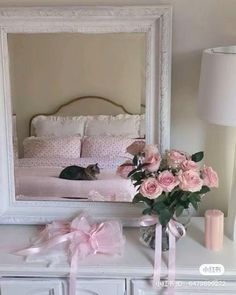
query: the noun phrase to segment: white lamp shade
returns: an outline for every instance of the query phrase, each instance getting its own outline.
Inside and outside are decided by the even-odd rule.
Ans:
[[[200,77],[198,106],[200,117],[210,123],[228,126],[236,126],[236,46],[232,46],[228,47],[223,47],[211,49],[208,49],[203,52]]]

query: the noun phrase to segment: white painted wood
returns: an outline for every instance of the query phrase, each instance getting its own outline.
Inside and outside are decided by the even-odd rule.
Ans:
[[[3,295],[64,295],[63,292],[62,282],[58,280],[39,280],[33,279],[27,278],[29,279],[0,279],[0,294]]]
[[[176,281],[176,285],[175,292],[176,295],[198,295],[196,294],[205,295],[216,294],[220,295],[231,294],[236,294],[236,282],[224,282],[219,281],[214,283],[212,282],[215,286],[210,287],[211,281],[202,281],[190,280],[188,281]],[[131,285],[131,291],[132,289],[131,295],[162,295],[166,290],[164,287],[159,290],[154,290],[151,286],[151,282],[147,280],[132,280]],[[164,285],[164,280],[163,283]]]
[[[12,139],[12,120],[8,54],[7,41],[7,34],[11,33],[70,32],[95,33],[128,32],[143,32],[147,35],[146,42],[146,92],[147,142],[152,143],[158,143],[162,151],[169,147],[170,139],[170,87],[171,65],[171,16],[172,12],[170,6],[95,6],[79,6],[75,7],[39,7],[17,8],[0,8],[0,124],[1,128],[0,137],[0,223],[19,223],[28,224],[47,223],[56,219],[69,218],[83,210],[87,210],[90,214],[99,218],[119,217],[127,225],[132,225],[132,219],[140,216],[140,208],[131,204],[123,203],[85,202],[21,201],[15,201],[14,182],[14,175]]]
[[[85,280],[79,279],[78,281],[77,279],[76,294],[79,295],[124,295],[125,293],[125,279],[120,280],[110,279],[98,279],[100,280],[93,279],[89,279]]]
[[[126,236],[126,244],[124,253],[121,257],[104,255],[99,255],[90,256],[79,262],[77,277],[77,287],[78,295],[123,295],[124,288],[126,291],[126,295],[152,295],[163,294],[162,289],[160,293],[151,289],[151,281],[153,273],[153,267],[154,251],[142,245],[139,241],[138,229],[127,228],[124,232]],[[214,294],[222,295],[229,294],[236,294],[236,246],[234,242],[225,236],[224,241],[224,247],[222,251],[218,252],[209,251],[204,246],[204,221],[202,217],[192,218],[192,222],[188,228],[186,237],[177,242],[176,261],[176,275],[177,295],[194,295],[199,294],[203,295]],[[0,225],[0,237],[5,237],[0,239],[0,277],[1,295],[15,295],[14,290],[20,290],[21,283],[27,289],[33,287],[38,287],[33,292],[24,294],[24,291],[16,293],[22,295],[35,295],[35,293],[42,284],[45,289],[43,295],[48,295],[49,290],[55,290],[52,294],[61,295],[61,293],[67,285],[67,280],[70,269],[66,257],[55,264],[49,267],[48,262],[43,256],[41,260],[37,262],[34,258],[31,262],[27,262],[21,257],[10,253],[24,248],[29,245],[31,239],[36,235],[38,227],[34,226],[6,225]],[[225,269],[225,273],[221,276],[204,276],[200,274],[199,269],[201,265],[206,263],[211,264],[222,264]],[[165,280],[167,276],[167,271],[166,262],[168,253],[164,253],[163,257],[162,266],[161,279]],[[209,283],[213,284],[214,280],[220,281],[216,287],[212,287]],[[69,294],[66,287],[63,295]],[[6,293],[11,286],[13,291]],[[34,276],[37,283],[32,281]]]
[[[43,279],[23,278],[15,278],[13,279],[10,278],[6,279],[0,279],[0,294],[3,295],[53,295],[63,295],[68,293],[68,288],[65,282],[61,280],[53,279],[41,280]],[[125,295],[125,279],[78,279],[76,287],[76,294],[81,295]]]
[[[216,252],[208,250],[204,247],[204,219],[199,217],[193,217],[190,225],[187,230],[187,236],[177,242],[176,267],[176,272],[177,280],[185,280],[190,279],[203,280],[203,276],[199,273],[199,267],[203,264],[209,263],[212,264],[222,264],[225,269],[225,273],[220,279],[230,281],[228,280],[236,281],[236,244],[231,240],[225,236],[224,239],[224,247],[222,251]],[[90,256],[80,262],[78,268],[78,278],[116,278],[151,279],[153,272],[153,267],[154,251],[144,246],[140,243],[138,229],[127,228],[123,231],[126,237],[126,243],[124,253],[121,257],[117,256],[102,255],[100,254]],[[68,277],[70,269],[66,256],[57,263],[48,268],[48,261],[42,257],[41,261],[32,260],[32,262],[26,262],[22,257],[10,253],[24,248],[30,245],[30,240],[37,235],[37,226],[29,225],[28,226],[0,225],[0,276],[10,276],[57,277]],[[166,278],[167,272],[166,262],[168,253],[166,251],[163,255],[162,270],[161,279]],[[212,279],[219,279],[219,277],[213,275]]]

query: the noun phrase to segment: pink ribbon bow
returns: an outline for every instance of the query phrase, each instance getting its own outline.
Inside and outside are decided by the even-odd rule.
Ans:
[[[175,278],[176,244],[176,238],[178,239],[182,237],[186,234],[185,227],[174,219],[171,219],[167,225],[167,231],[169,235],[169,246],[168,269],[168,291],[167,289],[169,295],[173,295],[175,292],[175,285],[174,287]],[[155,251],[154,266],[153,283],[153,287],[157,289],[160,285],[161,266],[162,246],[162,227],[157,216],[150,215],[146,215],[141,218],[140,225],[145,226],[156,225],[155,232]],[[180,229],[181,233],[177,230]]]
[[[76,295],[76,276],[78,260],[84,258],[89,255],[98,253],[115,255],[113,254],[121,254],[122,252],[125,240],[122,231],[121,223],[113,220],[100,223],[91,223],[87,215],[81,214],[70,222],[62,221],[56,221],[46,226],[46,228],[39,234],[39,238],[35,241],[31,247],[20,251],[15,254],[26,256],[41,253],[62,243],[68,243],[68,247],[71,267],[70,269],[69,292],[70,295]]]

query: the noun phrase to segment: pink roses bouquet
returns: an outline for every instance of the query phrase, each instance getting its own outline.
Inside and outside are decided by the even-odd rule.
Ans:
[[[129,166],[126,171],[129,170],[128,176],[132,181],[134,186],[137,187],[137,194],[134,196],[133,203],[144,202],[148,207],[144,209],[143,214],[154,214],[158,216],[161,224],[166,225],[174,216],[178,217],[182,214],[183,210],[189,208],[190,204],[197,210],[202,197],[213,188],[218,187],[218,177],[216,172],[210,167],[199,167],[198,163],[203,159],[205,153],[201,152],[190,155],[184,152],[173,150],[168,150],[162,156],[155,145],[150,145],[142,146],[137,142],[128,147],[129,153],[133,154],[133,161],[124,163],[123,166]]]

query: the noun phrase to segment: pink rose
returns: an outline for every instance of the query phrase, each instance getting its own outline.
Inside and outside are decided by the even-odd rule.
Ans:
[[[198,170],[198,164],[195,162],[191,160],[184,160],[181,164],[181,168],[183,171],[192,170],[196,170],[194,171]]]
[[[144,168],[150,172],[154,172],[158,170],[160,166],[161,160],[161,155],[158,150],[157,146],[153,145],[147,145],[144,150],[145,154],[145,163],[147,164]]]
[[[217,188],[218,186],[218,176],[216,172],[211,168],[213,167],[204,167],[201,172],[202,172],[203,184],[211,188]]]
[[[116,173],[118,175],[124,178],[128,178],[128,174],[135,168],[133,165],[132,161],[128,160],[126,161],[124,162],[126,163],[121,164],[123,165],[118,166]]]
[[[159,153],[159,151],[156,145],[146,145],[144,149],[145,155],[151,156],[150,155]]]
[[[158,179],[160,185],[166,193],[167,192],[171,192],[174,188],[175,187],[179,184],[179,181],[176,176],[173,175],[170,171],[166,170],[159,174]]]
[[[183,161],[187,160],[187,157],[185,153],[175,150],[170,150],[167,154],[167,162],[168,166],[172,167],[173,168],[178,168],[181,164]]]
[[[163,191],[163,190],[156,178],[150,178],[152,177],[145,179],[142,183],[140,188],[140,192],[143,196],[148,198],[150,199],[154,199],[161,195]]]
[[[154,172],[158,170],[160,166],[161,161],[161,157],[160,154],[155,154],[147,158],[145,156],[145,162],[147,165],[146,164],[145,169],[149,171],[150,172]]]
[[[134,155],[144,152],[145,145],[145,141],[141,140],[136,140],[138,141],[134,141],[131,145],[128,146],[126,150],[129,154]]]
[[[178,178],[180,182],[179,187],[184,191],[196,192],[201,190],[203,184],[203,180],[200,177],[198,172],[192,170],[188,170],[183,172],[182,173],[182,170],[178,176]]]

